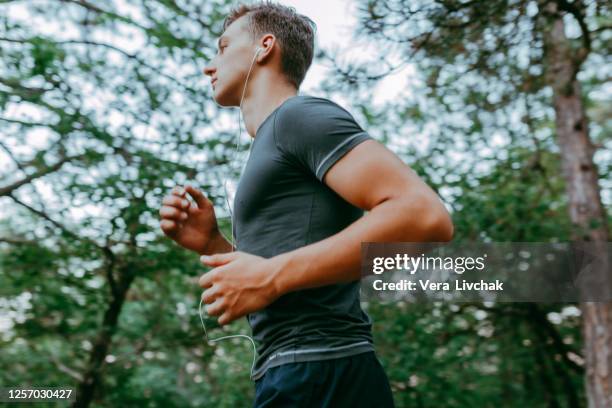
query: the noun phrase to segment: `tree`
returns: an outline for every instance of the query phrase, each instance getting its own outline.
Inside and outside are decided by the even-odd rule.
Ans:
[[[427,94],[448,115],[436,117],[442,130],[458,130],[457,122],[468,124],[461,130],[475,142],[498,132],[514,137],[530,139],[538,146],[543,139],[529,130],[538,127],[538,123],[554,117],[555,127],[545,136],[554,138],[558,146],[568,201],[567,207],[572,224],[571,240],[601,243],[602,250],[609,239],[608,225],[610,214],[604,211],[598,185],[599,175],[593,157],[597,148],[603,147],[604,135],[591,128],[585,112],[581,82],[600,84],[609,78],[600,78],[598,71],[608,42],[606,20],[610,4],[598,1],[593,2],[556,0],[472,1],[437,0],[433,1],[365,1],[360,3],[360,33],[384,41],[386,50],[402,47],[399,51],[404,61],[416,62],[425,77]],[[589,407],[612,406],[612,378],[606,368],[612,366],[612,303],[585,303],[581,305],[583,316]],[[356,89],[376,81],[388,73],[378,74],[361,66],[344,68],[334,61],[342,78]],[[609,288],[610,278],[603,267],[598,279]],[[567,24],[573,25],[575,35],[567,37]],[[518,111],[524,126],[515,120]],[[534,157],[535,165],[539,165],[540,155]]]
[[[214,40],[220,33],[220,19],[230,4],[217,4],[213,13],[203,4],[181,4],[170,1],[132,2],[124,7],[80,1],[49,1],[34,4],[0,3],[0,116],[3,156],[11,161],[2,170],[1,197],[11,216],[23,222],[3,221],[0,272],[5,285],[2,296],[7,299],[29,299],[20,324],[14,324],[6,349],[10,351],[3,363],[15,362],[16,370],[3,370],[3,382],[18,385],[38,380],[27,375],[31,368],[44,373],[46,384],[73,384],[77,387],[75,407],[107,399],[108,385],[122,377],[118,390],[131,387],[135,401],[155,388],[176,401],[188,401],[181,393],[196,386],[193,373],[177,387],[175,371],[184,372],[184,361],[214,361],[212,350],[201,351],[203,337],[197,312],[197,287],[192,280],[204,271],[196,256],[178,248],[160,234],[157,218],[161,199],[173,185],[196,181],[220,205],[221,174],[232,174],[228,162],[234,134],[210,131],[216,110],[202,84],[201,68],[214,52]],[[180,358],[163,368],[167,386],[138,380],[137,368],[146,363],[148,348],[180,345]],[[164,319],[163,331],[174,335],[161,342],[151,334],[159,330],[160,316],[173,316],[179,303],[189,319]],[[34,357],[19,360],[22,339]],[[202,401],[219,402],[219,397],[204,396]],[[125,371],[109,369],[116,361]],[[134,326],[143,330],[137,334],[131,331]],[[154,296],[166,292],[173,296]]]

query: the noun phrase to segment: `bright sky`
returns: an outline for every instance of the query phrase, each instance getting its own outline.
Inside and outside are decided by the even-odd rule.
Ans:
[[[358,45],[353,38],[354,29],[357,23],[356,16],[356,2],[348,0],[326,0],[323,7],[322,1],[302,0],[283,0],[279,3],[295,8],[298,13],[308,16],[317,24],[317,36],[315,46],[326,50],[334,49],[340,52],[341,60],[360,61],[372,61],[381,51],[376,52],[374,45],[366,43],[362,40]],[[406,92],[406,78],[412,70],[408,67],[391,74],[379,83],[372,91],[372,101],[375,106],[393,98],[401,92]],[[330,69],[315,61],[308,72],[301,89],[303,93],[313,93],[317,85]],[[333,99],[338,103],[348,105],[350,101],[339,95]],[[391,55],[390,59],[394,64],[398,61]],[[388,67],[380,66],[381,70],[386,70]]]

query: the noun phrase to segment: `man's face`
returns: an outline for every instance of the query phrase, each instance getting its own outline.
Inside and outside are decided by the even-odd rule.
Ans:
[[[246,77],[251,63],[253,59],[256,47],[248,31],[248,20],[246,15],[234,21],[225,31],[218,41],[218,53],[213,59],[204,69],[204,74],[211,77],[215,101],[222,106],[239,106]]]

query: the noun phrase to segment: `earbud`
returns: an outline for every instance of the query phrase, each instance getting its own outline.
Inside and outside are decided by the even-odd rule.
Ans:
[[[206,338],[210,342],[214,342],[225,339],[243,337],[249,339],[253,346],[253,360],[251,368],[251,376],[254,373],[257,353],[256,345],[253,339],[248,335],[240,334],[225,336],[213,339],[209,338],[204,322],[202,305],[203,299],[201,298],[199,306],[199,314],[201,322]],[[232,159],[232,167],[238,152],[239,140],[242,132],[240,115],[241,117],[242,104],[244,99],[246,88],[251,71],[256,58],[259,53],[265,49],[258,47],[255,52],[251,65],[247,74],[239,107],[238,114],[239,129],[234,156]],[[224,183],[225,196],[227,205],[230,213],[231,231],[232,229],[231,242],[232,248],[237,248],[237,242],[235,245],[234,227],[233,220],[234,218],[233,211],[229,202],[227,185],[228,179],[226,179]],[[252,138],[251,140],[251,147],[252,145]]]

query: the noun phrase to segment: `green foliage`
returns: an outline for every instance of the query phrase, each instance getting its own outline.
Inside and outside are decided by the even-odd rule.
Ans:
[[[0,3],[0,121],[2,128],[0,151],[13,153],[1,167],[1,188],[65,160],[64,165],[0,198],[0,324],[11,323],[0,335],[0,385],[79,386],[90,368],[97,341],[110,329],[91,406],[227,407],[250,406],[255,391],[249,376],[253,348],[246,338],[207,344],[199,319],[197,278],[205,271],[195,255],[180,248],[160,233],[157,219],[161,198],[175,185],[191,182],[202,187],[215,204],[224,235],[230,236],[231,225],[223,208],[222,182],[226,176],[237,177],[229,164],[235,131],[209,134],[218,112],[208,91],[202,88],[201,69],[211,55],[230,2],[130,1],[124,10],[105,2]],[[325,80],[322,89],[354,91],[355,108],[372,134],[392,148],[446,200],[455,222],[456,240],[477,240],[539,242],[568,240],[570,228],[548,94],[542,76],[541,52],[528,1],[498,1],[488,2],[426,1],[396,6],[413,17],[423,5],[420,24],[399,25],[388,36],[422,48],[415,56],[417,81],[405,95],[387,106],[373,106],[370,95],[357,92],[372,83],[355,75]],[[376,350],[391,380],[397,406],[448,407],[495,406],[575,406],[583,404],[580,322],[574,305],[480,304],[371,304],[365,305],[373,320]],[[609,142],[609,107],[591,94],[600,88],[596,64],[586,70],[585,87],[596,142]],[[374,39],[387,18],[398,16],[382,2],[366,2],[364,9],[375,13],[363,19]],[[250,331],[245,318],[221,329],[213,318],[204,319],[210,338]],[[122,299],[116,324],[103,324],[116,299]],[[601,185],[610,178],[611,163],[600,160]],[[19,18],[13,7],[27,9],[28,19]],[[25,108],[26,115],[16,115],[17,108]],[[520,61],[526,51],[528,65]]]
[[[453,215],[456,241],[552,242],[569,240],[571,231],[565,185],[555,138],[554,113],[546,75],[547,67],[543,42],[542,2],[525,0],[475,1],[359,1],[357,40],[364,40],[384,51],[379,58],[397,61],[408,69],[411,88],[383,107],[385,121],[363,114],[372,134],[381,135],[424,180],[441,195]],[[532,305],[520,304],[476,305],[369,305],[369,312],[375,320],[378,349],[390,377],[399,406],[585,406],[583,370],[579,313],[572,305]],[[605,91],[606,33],[592,32],[590,56],[579,75],[584,91],[592,141],[602,141],[610,122],[604,112],[609,98]],[[337,74],[324,81],[325,91],[350,93],[352,100],[368,106],[381,69],[379,62],[356,66],[322,54],[337,67]],[[606,26],[600,19],[610,12],[601,2],[590,3],[575,1],[588,27]],[[595,156],[604,203],[610,220],[610,155]],[[564,19],[576,37],[572,45],[579,53],[584,45],[576,15]],[[599,147],[610,146],[607,139]]]
[[[33,66],[30,72],[30,76],[43,75],[43,76],[55,73],[54,66],[54,61],[60,63],[64,60],[65,54],[62,49],[57,46],[53,41],[40,37],[35,37],[30,40],[31,48],[31,55],[33,59]]]

